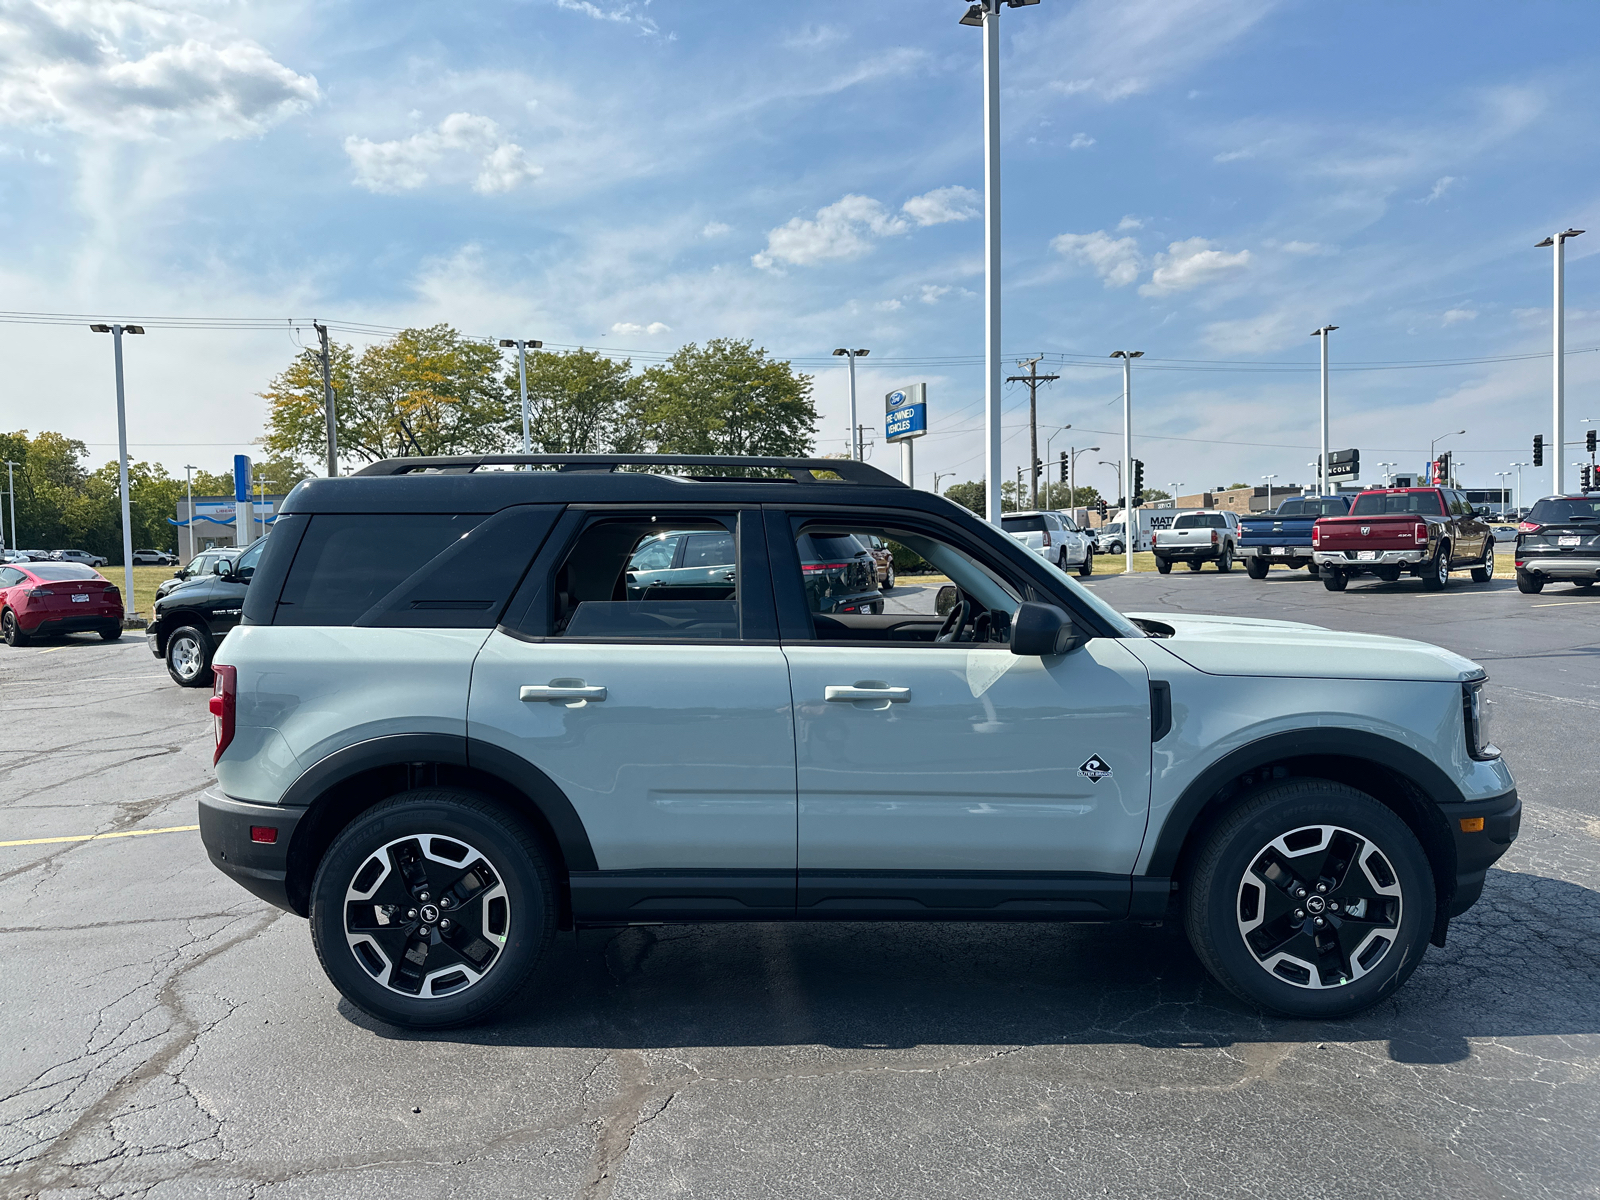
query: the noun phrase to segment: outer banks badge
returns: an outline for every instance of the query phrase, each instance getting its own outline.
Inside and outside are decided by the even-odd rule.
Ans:
[[[1096,784],[1102,779],[1111,777],[1113,773],[1109,764],[1098,754],[1092,756],[1079,767],[1079,773]]]

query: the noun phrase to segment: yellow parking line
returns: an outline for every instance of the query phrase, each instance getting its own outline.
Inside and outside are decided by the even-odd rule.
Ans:
[[[199,829],[199,825],[187,825],[175,827],[116,832],[88,835],[78,835],[4,841],[0,841],[0,847],[4,847],[73,842],[142,836],[165,833],[194,831]]]

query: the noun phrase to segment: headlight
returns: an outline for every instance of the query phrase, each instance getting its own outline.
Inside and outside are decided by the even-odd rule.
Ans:
[[[1493,706],[1484,693],[1486,677],[1463,683],[1463,702],[1467,751],[1473,759],[1483,761],[1492,760],[1500,757],[1501,752],[1492,742]]]

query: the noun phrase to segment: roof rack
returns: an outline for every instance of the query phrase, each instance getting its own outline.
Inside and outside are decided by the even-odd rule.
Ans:
[[[906,487],[902,481],[867,463],[846,459],[810,459],[750,456],[605,454],[500,454],[486,455],[404,457],[375,462],[354,473],[358,476],[394,476],[425,472],[468,474],[484,467],[528,465],[553,466],[557,471],[608,473],[627,466],[674,467],[762,468],[786,470],[796,483],[831,482],[819,477],[821,473],[831,473],[846,482],[860,485]],[[738,480],[739,475],[720,476],[677,476],[703,482]]]

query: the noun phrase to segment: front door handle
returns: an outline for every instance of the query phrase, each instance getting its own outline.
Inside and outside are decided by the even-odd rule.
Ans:
[[[900,702],[908,702],[911,697],[911,690],[905,687],[846,685],[827,685],[825,689],[825,700],[831,702],[881,701]]]
[[[548,685],[523,685],[520,690],[520,700],[525,702],[582,700],[587,701],[604,701],[607,697],[607,689],[603,686],[588,686],[580,682],[568,683],[559,681]]]

